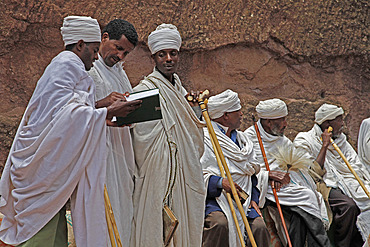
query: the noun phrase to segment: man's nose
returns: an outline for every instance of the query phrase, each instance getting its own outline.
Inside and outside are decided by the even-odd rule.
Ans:
[[[119,59],[122,60],[126,57],[125,56],[124,51],[120,51],[117,56],[118,56]]]
[[[167,61],[169,62],[172,61],[172,58],[170,54],[166,54],[166,58],[165,56],[166,60]]]

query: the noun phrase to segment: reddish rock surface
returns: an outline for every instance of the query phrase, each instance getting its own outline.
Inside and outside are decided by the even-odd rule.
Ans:
[[[314,112],[324,102],[341,105],[345,110],[346,131],[355,145],[360,122],[365,118],[370,116],[369,32],[368,1],[364,0],[351,1],[317,0],[310,1],[272,0],[253,1],[241,0],[228,1],[224,0],[168,1],[124,1],[120,0],[108,1],[82,1],[59,0],[51,1],[29,0],[16,1],[2,0],[0,6],[0,165],[4,163],[21,117],[37,81],[52,58],[64,48],[59,29],[66,15],[88,15],[98,19],[102,26],[114,18],[126,19],[134,24],[139,34],[140,44],[127,58],[125,67],[134,86],[142,77],[150,73],[153,67],[149,51],[145,44],[148,34],[163,22],[176,24],[183,38],[180,70],[179,74],[188,90],[199,90],[207,88],[214,94],[229,88],[238,92],[242,100],[244,116],[243,130],[251,124],[251,116],[258,101],[274,97],[279,97],[287,102],[289,110],[288,126],[286,133],[289,138],[294,138],[297,132],[309,130],[313,124]]]

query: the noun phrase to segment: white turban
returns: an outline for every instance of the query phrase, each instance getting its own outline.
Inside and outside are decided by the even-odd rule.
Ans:
[[[85,42],[101,42],[101,32],[100,27],[97,20],[90,17],[82,16],[69,16],[64,18],[63,27],[61,27],[61,32],[65,46],[76,43],[80,40],[83,40]]]
[[[212,96],[208,99],[208,103],[207,106],[209,115],[211,119],[216,119],[222,116],[226,112],[230,112],[237,111],[241,109],[240,99],[238,98],[238,94],[229,89],[217,95],[213,96]]]
[[[315,122],[320,125],[327,120],[332,120],[339,116],[344,114],[344,111],[342,107],[340,107],[333,105],[324,103],[315,113]]]
[[[155,31],[151,32],[151,33],[148,37],[148,45],[151,52],[153,54],[161,50],[168,49],[175,49],[179,51],[182,42],[180,34],[177,29],[177,27],[171,24],[165,24],[163,23],[157,27]]]
[[[288,115],[288,112],[287,107],[284,101],[283,101],[279,99],[276,98],[267,100],[263,101],[260,101],[258,105],[256,107],[256,111],[257,113],[259,118],[266,119],[276,119],[284,117]]]

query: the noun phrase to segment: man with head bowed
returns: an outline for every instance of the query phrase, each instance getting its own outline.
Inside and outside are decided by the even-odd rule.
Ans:
[[[160,105],[163,119],[136,124],[133,130],[133,141],[137,171],[135,175],[134,204],[134,221],[131,239],[132,246],[163,246],[163,238],[162,210],[165,204],[172,210],[178,219],[179,223],[171,244],[175,246],[201,246],[202,231],[204,214],[205,191],[200,160],[203,150],[203,125],[199,120],[185,98],[186,92],[182,85],[179,77],[176,73],[179,61],[179,52],[181,44],[181,36],[175,25],[169,24],[161,24],[148,36],[148,45],[155,63],[155,67],[152,73],[146,77],[133,90],[140,91],[158,88],[160,93]]]
[[[255,107],[259,118],[257,124],[265,150],[268,163],[271,171],[267,171],[262,153],[254,126],[248,128],[244,133],[253,141],[253,147],[256,153],[258,162],[261,166],[261,171],[258,175],[258,186],[261,192],[260,201],[260,207],[267,206],[269,211],[279,219],[274,220],[280,240],[286,246],[286,239],[282,227],[281,221],[277,213],[274,195],[270,184],[272,181],[277,189],[278,198],[283,209],[284,217],[289,224],[288,232],[293,246],[304,246],[307,241],[307,246],[330,246],[329,240],[325,231],[324,224],[328,227],[329,223],[326,207],[321,195],[317,193],[315,184],[308,173],[307,169],[292,170],[288,171],[281,168],[282,162],[277,154],[281,153],[290,156],[293,146],[292,142],[283,134],[287,125],[286,118],[288,114],[288,110],[284,101],[276,98],[262,101]]]
[[[125,116],[140,105],[140,101],[130,102],[118,100],[100,109],[96,109],[94,100],[95,88],[93,81],[87,72],[97,58],[101,37],[99,24],[94,18],[81,16],[68,16],[64,20],[61,30],[66,50],[58,54],[50,63],[39,80],[21,121],[8,157],[0,183],[0,212],[5,215],[0,228],[0,239],[7,244],[23,246],[67,246],[67,230],[64,205],[70,197],[74,233],[77,246],[105,246],[107,242],[106,237],[107,230],[105,218],[104,199],[104,187],[106,163],[106,124],[111,122],[112,116]]]
[[[367,239],[370,233],[370,200],[341,157],[331,144],[331,138],[333,139],[347,160],[368,189],[370,189],[370,175],[360,161],[356,152],[348,142],[345,135],[342,133],[343,127],[343,116],[344,112],[343,108],[335,105],[324,103],[315,113],[315,123],[312,129],[307,132],[302,132],[297,135],[294,141],[295,147],[308,153],[310,158],[317,166],[312,166],[313,172],[318,189],[322,194],[324,198],[328,202],[333,213],[333,220],[332,229],[334,233],[334,241],[337,246],[362,246],[363,242],[359,233],[360,230],[364,241]],[[328,131],[329,126],[333,128],[332,132]]]

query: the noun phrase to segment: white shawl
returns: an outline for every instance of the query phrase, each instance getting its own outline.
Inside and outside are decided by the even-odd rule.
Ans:
[[[361,125],[360,128],[358,138],[358,155],[360,159],[364,165],[368,170],[370,173],[370,118],[368,118],[363,120]]]
[[[328,187],[340,188],[346,195],[354,199],[356,203],[361,210],[361,213],[358,218],[357,224],[365,240],[370,233],[370,200],[367,196],[358,182],[350,171],[347,166],[332,145],[330,145],[326,154],[324,166],[327,172],[323,177],[324,181]],[[315,160],[322,146],[321,136],[322,132],[319,126],[316,123],[311,130],[307,132],[302,132],[298,134],[294,141],[294,145],[298,148],[302,149],[309,153],[311,159]],[[366,168],[361,163],[356,153],[349,143],[346,140],[346,136],[342,133],[339,137],[334,140],[360,178],[364,183],[367,189],[370,190],[370,176]]]
[[[134,183],[133,179],[135,163],[131,137],[129,127],[107,127],[107,162],[106,181],[107,189],[110,199],[118,230],[124,247],[128,247],[130,242],[130,237],[133,214],[133,207],[132,196],[134,187]],[[132,88],[128,78],[120,63],[116,63],[114,66],[110,67],[105,64],[103,59],[99,54],[99,60],[95,61],[94,67],[88,72],[93,79],[96,86],[96,101],[104,98],[113,92],[118,92],[123,93],[128,92],[132,93]]]
[[[134,223],[132,231],[131,246],[163,246],[162,207],[169,182],[177,174],[172,196],[168,199],[170,206],[179,220],[179,225],[172,242],[176,246],[201,246],[205,201],[205,190],[200,161],[204,149],[202,128],[205,126],[198,119],[185,98],[186,91],[181,85],[179,78],[175,74],[175,87],[159,72],[155,70],[135,87],[133,91],[140,91],[158,87],[160,92],[160,102],[163,119],[136,124],[133,130],[133,140],[137,170],[135,177],[134,202]]]
[[[241,132],[237,131],[237,140],[242,149],[241,149],[227,136],[221,132],[216,123],[212,121],[212,124],[218,140],[231,174],[233,181],[239,185],[249,196],[246,202],[243,204],[244,212],[248,214],[252,191],[252,187],[251,176],[259,172],[260,168],[255,158],[252,142]],[[201,159],[201,163],[203,168],[203,173],[207,189],[209,180],[212,175],[221,176],[214,151],[207,128],[204,128],[205,138],[205,151]],[[224,190],[223,193],[216,199],[222,210],[225,214],[228,220],[229,232],[229,246],[240,246],[240,243],[230,208]],[[240,228],[241,229],[245,229],[241,214],[237,208],[237,204],[233,201],[234,206]],[[244,237],[244,231],[242,231]]]
[[[51,220],[71,196],[71,208],[77,246],[104,246],[106,242],[106,225],[105,221],[103,188],[105,176],[105,163],[106,109],[94,109],[94,84],[88,75],[80,58],[71,51],[63,51],[53,59],[38,82],[36,88],[22,119],[9,154],[0,183],[0,191],[1,197],[0,210],[4,215],[0,230],[0,238],[3,242],[14,245],[19,244],[29,239]]]
[[[281,205],[290,206],[298,206],[298,207],[322,220],[324,225],[328,226],[329,222],[325,205],[321,194],[316,191],[316,185],[308,173],[304,170],[301,169],[297,172],[293,171],[289,171],[291,182],[287,185],[282,187],[277,194]],[[259,188],[261,192],[260,199],[260,207],[263,207],[265,201],[265,197],[274,202],[275,201],[271,186],[268,186],[268,173],[266,169],[256,133],[253,125],[243,132],[252,140],[256,154],[262,170],[258,176],[259,182]],[[278,147],[285,147],[289,148],[293,143],[286,137],[275,136],[268,133],[264,130],[259,120],[258,125],[268,162],[271,170],[283,171],[272,155],[276,151]]]

